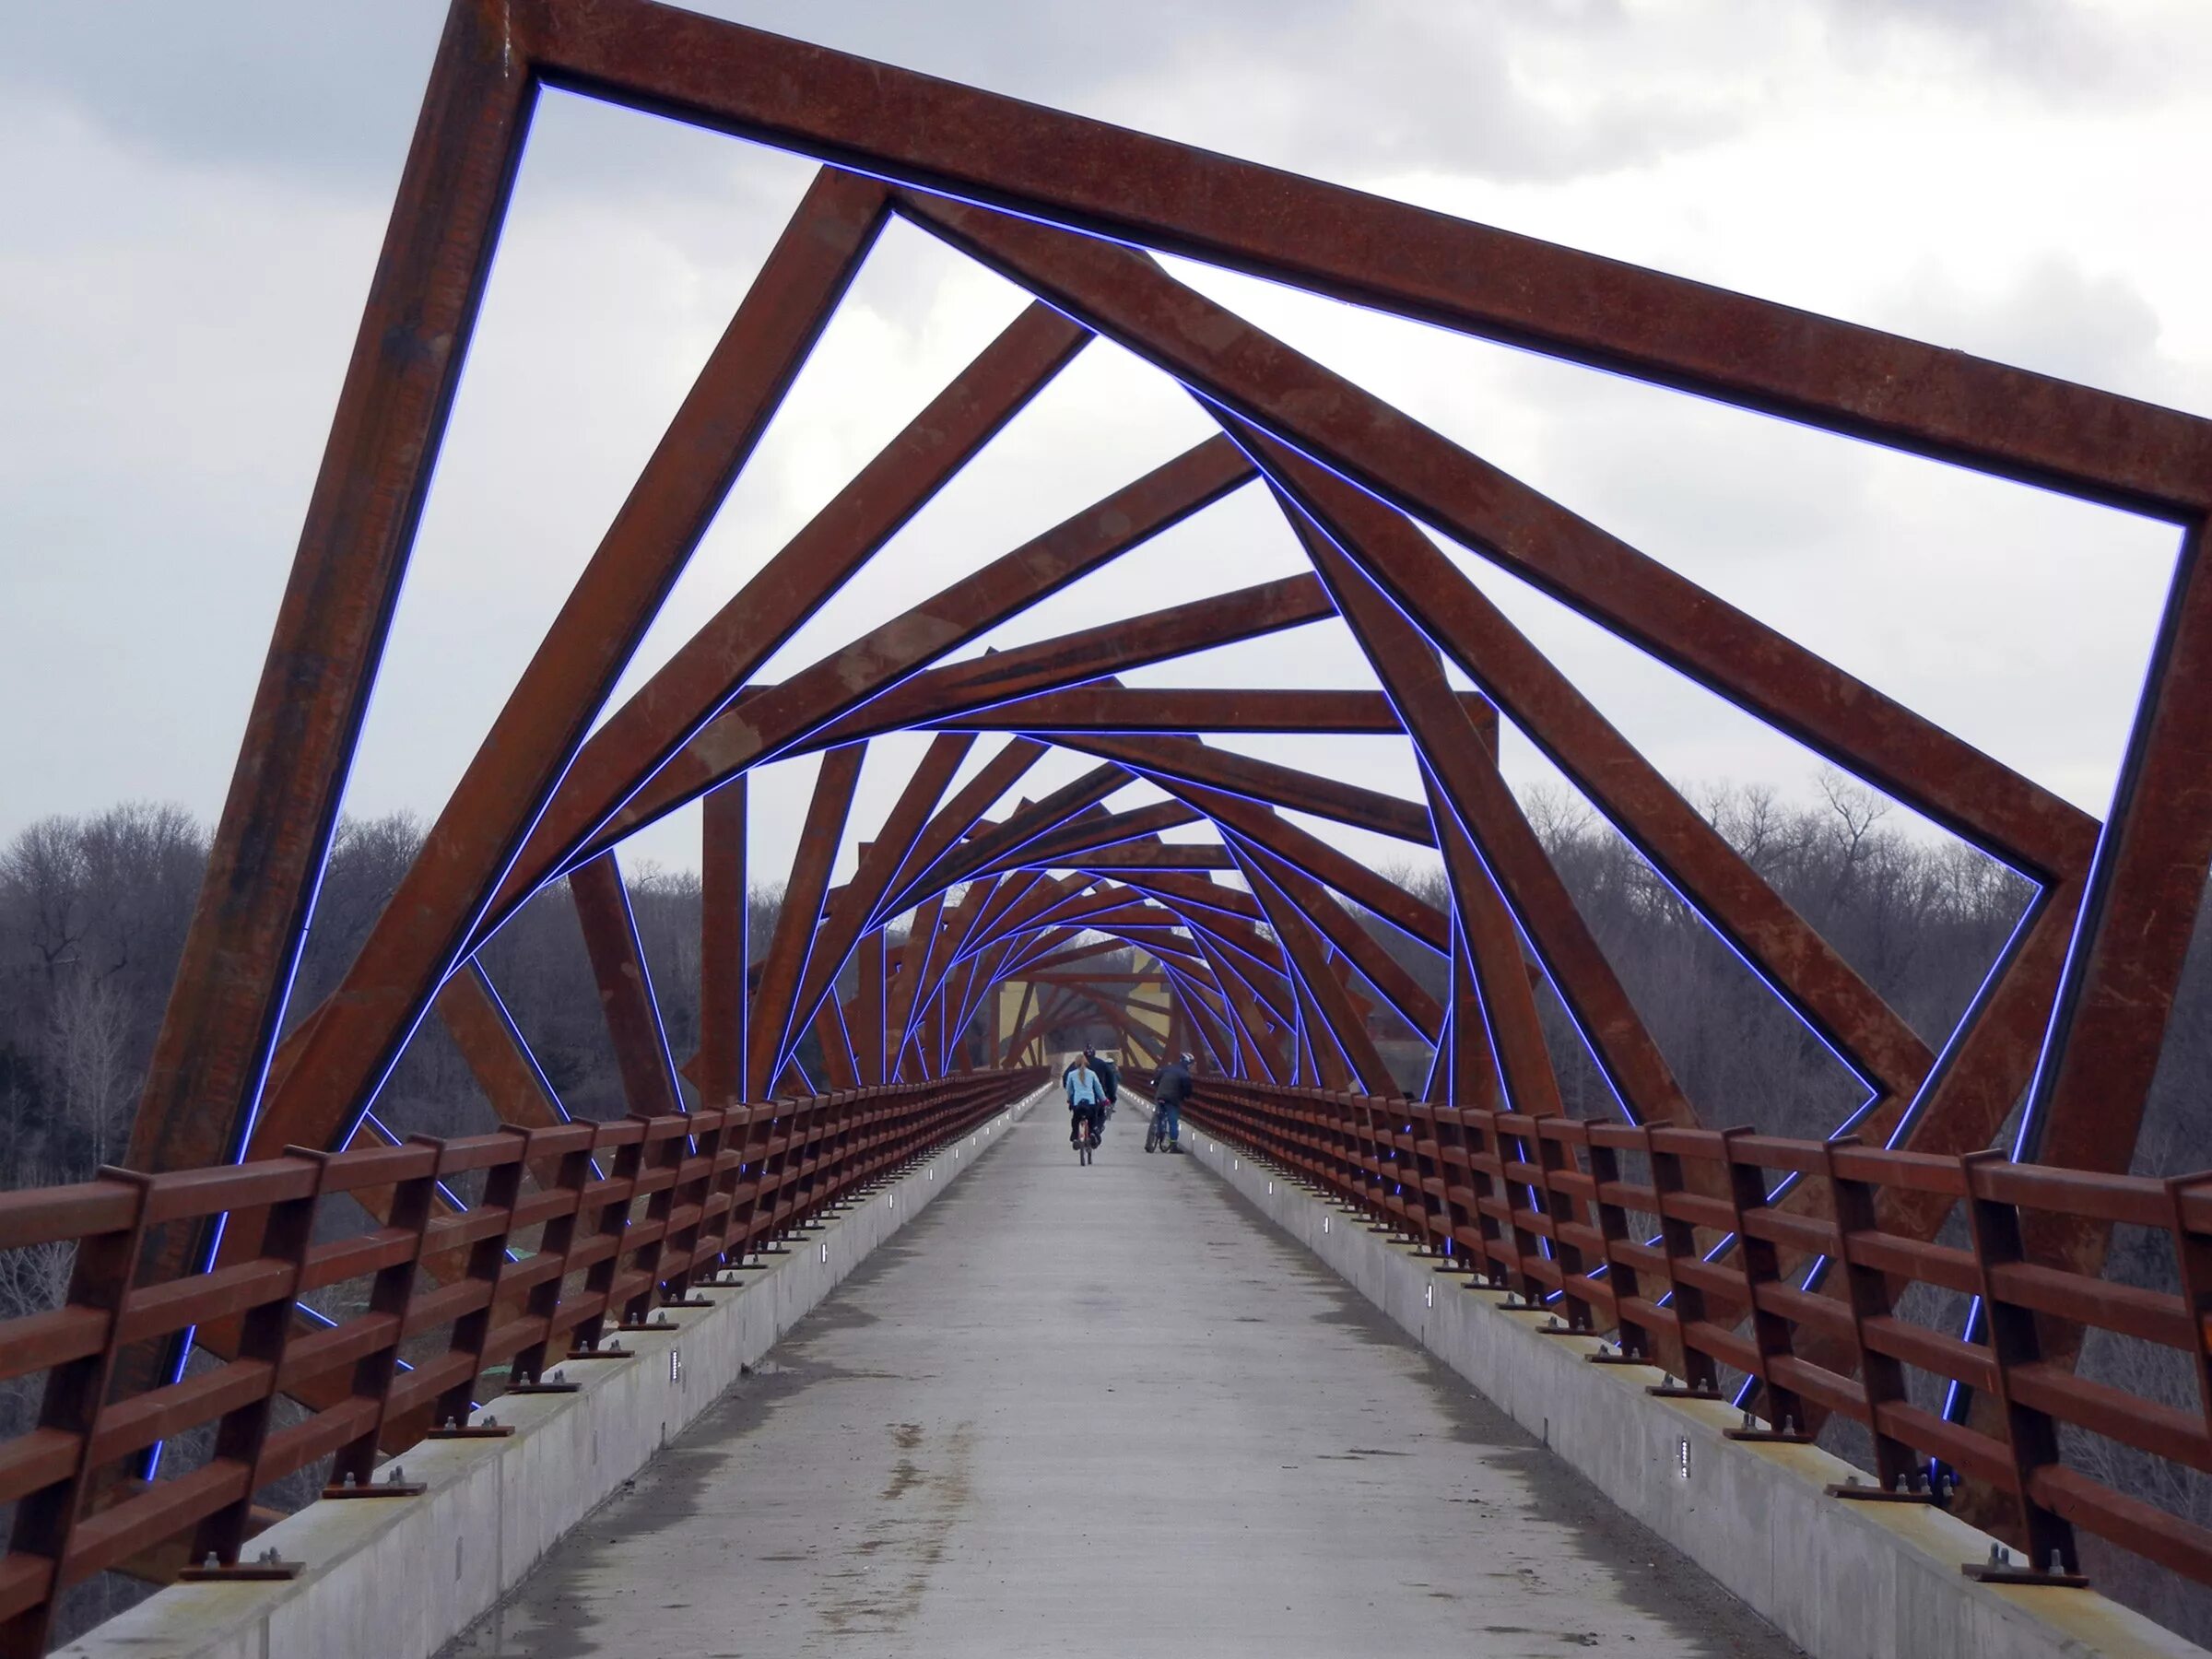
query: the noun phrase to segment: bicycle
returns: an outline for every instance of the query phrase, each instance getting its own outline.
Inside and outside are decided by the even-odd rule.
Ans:
[[[1081,1167],[1092,1164],[1092,1155],[1098,1144],[1097,1119],[1087,1112],[1080,1120],[1076,1133],[1075,1141]]]
[[[1148,1125],[1144,1148],[1146,1153],[1155,1153],[1169,1144],[1168,1130],[1168,1108],[1163,1104],[1155,1104]]]

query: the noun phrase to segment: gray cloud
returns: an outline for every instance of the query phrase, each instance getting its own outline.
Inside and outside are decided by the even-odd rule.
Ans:
[[[1560,0],[1441,7],[1403,0],[1215,0],[1199,7],[1167,0],[1126,0],[1105,20],[1090,0],[971,0],[942,7],[869,0],[829,7],[806,0],[700,6],[737,21],[1111,119],[1131,118],[1289,166],[1336,170],[1415,167],[1501,180],[1553,181],[1641,162],[1724,135],[1738,123],[1704,103],[1662,95],[1615,97],[1586,110],[1562,110],[1529,94],[1514,61],[1523,41],[1572,39],[1584,48],[1627,33],[1630,19],[1618,0]],[[142,151],[189,165],[316,180],[326,189],[386,196],[406,145],[445,8],[435,0],[330,0],[310,6],[255,0],[183,10],[159,0],[117,0],[117,4],[30,8],[0,59],[0,92],[62,106]],[[712,138],[641,167],[623,145],[571,147],[559,157],[564,190],[682,194],[727,189],[737,172],[727,139]]]
[[[386,192],[412,127],[446,8],[436,0],[382,0],[377,4],[298,5],[289,0],[226,0],[220,5],[179,6],[160,0],[108,0],[99,5],[35,5],[12,9],[0,58],[0,94],[60,103],[135,147],[178,161],[291,176],[314,175],[328,184]]]
[[[2148,48],[2147,30],[2118,27],[2070,0],[1821,0],[1832,39],[1845,53],[1926,72],[1931,48],[1956,56],[1961,67],[2058,102],[2077,103],[2123,96],[2140,99],[2173,89],[2172,65]]]

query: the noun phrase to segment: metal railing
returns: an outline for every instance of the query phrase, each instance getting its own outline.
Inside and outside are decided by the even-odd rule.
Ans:
[[[42,1653],[60,1592],[190,1535],[189,1561],[261,1577],[287,1571],[280,1563],[239,1565],[259,1492],[331,1458],[326,1497],[405,1496],[420,1488],[372,1477],[379,1459],[424,1439],[506,1435],[512,1428],[470,1419],[497,1393],[573,1391],[547,1375],[555,1366],[623,1356],[606,1334],[648,1329],[654,1306],[685,1304],[695,1277],[746,1258],[974,1127],[1037,1085],[1041,1071],[994,1071],[766,1104],[371,1147],[147,1177],[113,1169],[85,1183],[0,1194],[0,1250],[76,1246],[62,1305],[0,1324],[0,1380],[46,1377],[37,1425],[0,1445],[0,1501],[15,1505],[10,1547],[0,1562],[0,1655]],[[224,1246],[212,1271],[167,1282],[134,1283],[149,1231],[220,1218]],[[126,1398],[109,1397],[122,1351],[194,1330],[202,1360],[174,1382]],[[194,1430],[213,1430],[198,1466],[152,1482],[124,1478],[117,1465]],[[319,1206],[342,1194],[359,1201],[368,1230],[317,1241]],[[452,1198],[455,1184],[479,1189],[465,1208]]]
[[[2212,1532],[2091,1474],[2066,1454],[2072,1430],[2198,1473],[2212,1473],[2212,1175],[2161,1181],[2011,1162],[1999,1153],[1943,1157],[1754,1134],[1592,1123],[1312,1089],[1206,1080],[1185,1108],[1194,1120],[1458,1268],[1559,1332],[1616,1338],[1592,1359],[1665,1368],[1662,1394],[1749,1401],[1751,1387],[1723,1389],[1735,1372],[1762,1392],[1766,1423],[1746,1417],[1740,1438],[1806,1441],[1828,1413],[1865,1427],[1877,1486],[1830,1488],[1838,1498],[1946,1502],[1942,1470],[1992,1494],[2030,1565],[1976,1572],[2010,1581],[2079,1583],[2075,1527],[2200,1582],[2212,1583]],[[2185,1410],[2077,1373],[2073,1361],[2086,1328],[2182,1352],[2195,1373],[2196,1410]],[[2065,1241],[2120,1225],[2156,1230],[2171,1237],[2178,1293],[2125,1285],[2067,1268]],[[1974,1311],[1962,1337],[1900,1314],[1900,1301],[1917,1286]],[[1935,1378],[1952,1408],[1914,1402],[1907,1371]],[[1954,1206],[1966,1215],[1965,1243],[1930,1242]]]

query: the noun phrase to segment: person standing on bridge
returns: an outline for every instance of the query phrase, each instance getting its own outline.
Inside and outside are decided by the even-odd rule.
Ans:
[[[1160,1069],[1154,1081],[1154,1100],[1157,1112],[1164,1120],[1165,1152],[1182,1153],[1179,1138],[1181,1109],[1192,1089],[1194,1055],[1187,1051]]]
[[[1072,1061],[1063,1075],[1063,1083],[1071,1113],[1070,1145],[1077,1145],[1088,1124],[1093,1146],[1098,1143],[1102,1130],[1105,1102],[1104,1091],[1096,1074],[1089,1065],[1088,1053]]]

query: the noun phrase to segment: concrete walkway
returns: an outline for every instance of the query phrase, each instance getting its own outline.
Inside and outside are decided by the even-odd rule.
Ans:
[[[578,1529],[500,1613],[448,1651],[453,1659],[815,1655],[1789,1655],[1790,1645],[1673,1551],[1624,1517],[1188,1159],[1143,1155],[1137,1111],[1124,1109],[1091,1169],[1077,1168],[1060,1113],[1041,1109],[858,1273],[629,1489]]]

